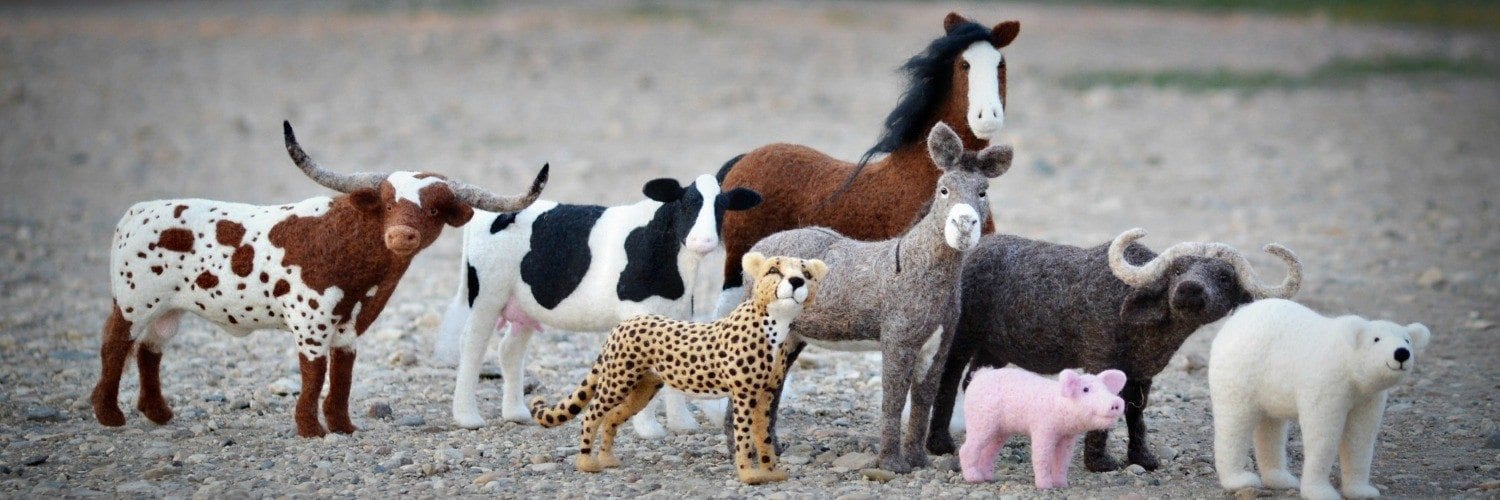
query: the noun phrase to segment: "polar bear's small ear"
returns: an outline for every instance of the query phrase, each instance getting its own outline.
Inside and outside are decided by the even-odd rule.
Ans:
[[[1121,392],[1126,382],[1127,378],[1126,374],[1120,370],[1110,369],[1102,372],[1098,375],[1108,389],[1113,393],[1117,395]]]
[[[1367,340],[1368,332],[1363,321],[1360,321],[1357,317],[1349,316],[1339,318],[1345,328],[1345,334],[1351,347],[1358,348],[1365,344]]]
[[[1410,334],[1413,345],[1416,349],[1420,350],[1425,348],[1430,340],[1431,332],[1426,326],[1420,323],[1413,323],[1406,326]]]
[[[1063,396],[1070,398],[1076,397],[1081,391],[1084,385],[1082,378],[1079,373],[1071,369],[1065,369],[1059,373],[1059,383],[1061,387],[1061,392]]]

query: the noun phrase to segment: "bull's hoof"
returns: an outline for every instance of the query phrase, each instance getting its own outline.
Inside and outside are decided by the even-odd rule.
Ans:
[[[165,424],[172,420],[174,416],[173,412],[164,400],[149,401],[145,400],[138,401],[137,409],[151,421],[159,425]]]
[[[1124,464],[1105,453],[1097,454],[1086,454],[1084,462],[1086,469],[1092,472],[1106,472],[1120,469]]]

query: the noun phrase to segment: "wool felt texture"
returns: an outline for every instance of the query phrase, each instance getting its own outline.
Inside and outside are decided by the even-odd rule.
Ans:
[[[1246,487],[1299,488],[1303,498],[1336,499],[1341,496],[1328,479],[1336,456],[1340,463],[1342,495],[1349,498],[1372,498],[1381,494],[1370,482],[1371,463],[1388,393],[1414,370],[1417,359],[1430,340],[1431,331],[1419,322],[1403,326],[1389,321],[1373,321],[1352,315],[1329,318],[1290,300],[1265,299],[1241,308],[1228,319],[1212,343],[1208,376],[1213,413],[1215,466],[1222,486],[1231,491]],[[1288,422],[1297,420],[1304,449],[1301,483],[1287,468]],[[1252,441],[1259,475],[1249,469],[1247,459]]]
[[[965,149],[978,150],[988,146],[991,138],[976,136],[968,120],[970,100],[962,52],[979,42],[998,50],[1010,44],[1019,32],[1019,22],[1006,21],[989,30],[952,12],[944,20],[945,33],[901,67],[908,78],[902,97],[887,119],[878,143],[856,164],[833,158],[807,146],[780,143],[759,147],[728,162],[718,175],[726,189],[746,186],[759,192],[767,202],[755,210],[727,214],[724,219],[725,269],[725,290],[743,286],[739,258],[757,242],[778,231],[822,225],[857,240],[876,241],[900,236],[919,219],[942,172],[927,153],[925,135],[937,122],[946,123],[960,134]],[[1006,73],[1002,57],[997,72],[999,102],[1004,104],[1006,91]],[[721,315],[735,304],[735,298],[721,298],[717,312]],[[993,222],[987,217],[983,225],[985,235],[994,232]],[[871,161],[873,154],[889,153],[879,160]]]
[[[513,422],[531,422],[523,394],[525,355],[531,335],[542,325],[575,332],[603,332],[632,317],[648,313],[687,320],[691,315],[691,291],[703,255],[722,247],[718,229],[724,213],[750,209],[760,203],[760,196],[746,187],[721,191],[716,177],[703,174],[686,186],[667,178],[650,180],[641,187],[645,198],[633,204],[611,207],[557,203],[545,200],[513,215],[478,212],[477,221],[465,230],[461,264],[464,276],[439,328],[434,355],[440,362],[457,363],[452,412],[460,427],[477,428],[484,425],[475,393],[480,368],[490,337],[497,328],[510,327],[502,340],[500,365],[504,377],[502,417]],[[677,431],[698,428],[682,395],[670,390],[666,395],[668,426]],[[634,419],[636,432],[647,437],[664,437],[667,431],[654,419],[654,406]]]
[[[1129,434],[1127,461],[1152,470],[1159,464],[1147,442],[1143,417],[1152,381],[1190,334],[1256,298],[1241,280],[1233,259],[1203,256],[1193,252],[1167,250],[1171,262],[1155,267],[1160,272],[1141,287],[1131,287],[1117,277],[1110,264],[1110,244],[1086,248],[1043,242],[1010,235],[993,235],[983,238],[964,265],[962,312],[935,403],[928,450],[939,455],[955,451],[948,424],[963,375],[973,369],[1011,364],[1038,373],[1048,374],[1079,366],[1092,373],[1119,368],[1129,379],[1121,394],[1127,402],[1125,417]],[[1085,466],[1092,471],[1108,471],[1124,466],[1106,451],[1107,430],[1090,432],[1085,438]],[[1119,262],[1141,267],[1159,255],[1135,241],[1145,233],[1134,229],[1118,236],[1114,242]],[[1288,251],[1290,273],[1277,290],[1294,293],[1300,282],[1300,265]],[[1189,242],[1195,248],[1210,246]]]
[[[968,482],[985,482],[993,479],[995,458],[1010,436],[1024,433],[1030,437],[1035,484],[1040,489],[1067,487],[1068,466],[1079,437],[1086,431],[1108,429],[1118,421],[1123,412],[1124,400],[1117,396],[1126,383],[1126,375],[1118,370],[1107,370],[1097,375],[1084,374],[1068,369],[1061,372],[1057,380],[1043,377],[1022,369],[1010,367],[999,369],[982,369],[974,373],[966,394],[965,407],[968,429],[965,442],[959,453],[963,475]]]
[[[785,480],[788,472],[778,467],[778,457],[768,433],[771,400],[785,373],[789,328],[806,305],[813,302],[828,268],[821,261],[766,256],[752,252],[743,257],[743,267],[757,276],[756,292],[730,315],[712,323],[695,323],[654,315],[639,316],[621,323],[612,330],[596,363],[582,384],[566,399],[549,407],[540,397],[531,401],[530,416],[546,428],[561,425],[585,410],[576,468],[591,473],[620,464],[611,452],[618,426],[645,406],[663,385],[697,395],[729,396],[735,415],[734,457],[739,480],[750,485]],[[593,439],[602,429],[603,437],[595,448]]]
[[[307,438],[326,434],[316,412],[325,376],[331,381],[330,394],[323,412],[332,431],[346,433],[356,430],[346,411],[354,357],[354,342],[378,316],[416,253],[433,243],[445,225],[460,226],[469,221],[474,210],[460,199],[444,176],[419,172],[393,172],[369,187],[370,174],[344,175],[325,171],[303,152],[286,124],[285,137],[288,152],[301,169],[319,183],[354,189],[348,193],[273,207],[197,199],[159,200],[133,205],[117,225],[111,250],[111,290],[115,304],[103,330],[101,377],[91,396],[96,417],[104,426],[122,426],[126,419],[118,407],[119,379],[131,351],[136,351],[142,388],[138,408],[155,423],[166,423],[173,415],[160,391],[159,368],[163,346],[175,335],[182,313],[189,312],[216,324],[234,336],[244,336],[257,329],[288,329],[296,336],[303,388],[296,410],[297,434]],[[545,166],[527,193],[505,198],[508,207],[523,208],[535,200],[547,180]]]
[[[930,196],[930,204],[923,218],[901,237],[875,242],[858,241],[821,226],[775,233],[755,245],[753,252],[824,260],[833,272],[823,283],[819,302],[806,310],[792,328],[795,341],[841,350],[880,350],[882,354],[882,430],[880,467],[901,473],[929,463],[924,448],[928,414],[936,393],[939,371],[928,368],[942,365],[959,313],[959,274],[965,252],[979,240],[981,227],[990,212],[986,195],[989,179],[1005,173],[1013,157],[1010,146],[991,146],[979,152],[965,150],[960,136],[942,122],[935,125],[927,140],[932,158],[944,172]],[[908,394],[911,398],[911,421],[903,436],[901,416]],[[789,363],[801,349],[795,347]]]

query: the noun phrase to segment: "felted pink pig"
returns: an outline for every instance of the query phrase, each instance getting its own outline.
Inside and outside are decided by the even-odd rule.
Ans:
[[[1087,431],[1109,429],[1119,420],[1125,404],[1118,394],[1126,383],[1126,375],[1118,370],[1107,370],[1095,376],[1069,369],[1063,370],[1056,381],[1022,369],[1013,368],[983,369],[974,373],[965,394],[964,409],[967,431],[966,439],[959,452],[960,462],[965,479],[970,482],[985,482],[993,479],[995,458],[1011,434],[1025,433],[1030,436],[1036,488],[1043,489],[1067,486],[1068,467],[1079,436]]]

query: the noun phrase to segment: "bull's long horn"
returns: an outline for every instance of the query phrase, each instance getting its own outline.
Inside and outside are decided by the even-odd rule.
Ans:
[[[545,187],[548,180],[550,164],[544,164],[527,193],[513,196],[501,196],[485,189],[452,180],[448,181],[450,186],[458,200],[474,208],[492,212],[516,212],[524,209],[536,201]]]
[[[380,184],[389,175],[385,173],[367,173],[341,174],[324,169],[306,154],[296,140],[292,127],[288,121],[284,121],[284,136],[286,149],[294,162],[306,175],[319,184],[340,192],[347,193],[364,188],[378,188]]]
[[[1140,228],[1135,228],[1122,233],[1113,240],[1108,250],[1108,259],[1111,270],[1115,276],[1133,288],[1143,287],[1161,278],[1175,259],[1189,255],[1204,255],[1216,247],[1223,245],[1192,242],[1179,243],[1170,247],[1151,260],[1139,266],[1131,264],[1125,259],[1125,249],[1132,243],[1146,236],[1147,232]]]
[[[1262,249],[1283,261],[1288,268],[1286,278],[1278,285],[1273,287],[1261,282],[1249,262],[1239,251],[1227,246],[1217,249],[1212,256],[1226,259],[1234,266],[1241,284],[1257,300],[1267,298],[1278,298],[1289,299],[1299,291],[1302,281],[1302,266],[1295,254],[1288,249],[1278,244],[1272,243]]]

